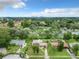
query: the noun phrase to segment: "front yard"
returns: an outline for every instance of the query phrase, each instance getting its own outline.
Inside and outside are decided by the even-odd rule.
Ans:
[[[69,43],[73,43],[78,42],[74,39],[65,40]]]
[[[57,48],[53,47],[50,45],[48,47],[48,55],[51,56],[69,56],[69,55],[65,49],[62,51],[58,51]]]
[[[31,57],[28,59],[44,59],[44,57]]]
[[[7,52],[10,53],[16,53],[17,51],[20,47],[17,45],[9,45],[7,48]]]

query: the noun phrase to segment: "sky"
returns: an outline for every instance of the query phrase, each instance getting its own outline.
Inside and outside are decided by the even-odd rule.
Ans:
[[[79,0],[0,0],[0,17],[79,17]]]

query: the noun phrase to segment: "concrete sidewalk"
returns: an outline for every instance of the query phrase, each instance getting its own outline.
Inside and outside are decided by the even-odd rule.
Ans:
[[[45,59],[49,59],[47,48],[45,48]]]

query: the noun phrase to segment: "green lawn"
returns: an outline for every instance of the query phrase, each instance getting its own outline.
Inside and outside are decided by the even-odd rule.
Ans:
[[[79,57],[77,57],[78,59],[79,59]],[[78,54],[78,56],[79,56],[79,55]]]
[[[69,54],[65,51],[67,50],[64,50],[60,52],[56,49],[58,48],[51,47],[51,45],[49,45],[48,48],[48,55],[51,56],[69,56]]]
[[[50,59],[71,59],[71,57],[50,57]]]
[[[73,43],[78,42],[74,39],[71,39],[66,41],[69,43]]]
[[[44,59],[44,57],[31,57],[28,59]]]
[[[78,52],[78,57],[79,55],[79,50]]]
[[[7,48],[8,53],[16,53],[16,51],[21,47],[14,45],[9,45]]]
[[[71,59],[71,57],[50,57],[50,59]],[[31,57],[28,59],[44,59],[44,57]]]

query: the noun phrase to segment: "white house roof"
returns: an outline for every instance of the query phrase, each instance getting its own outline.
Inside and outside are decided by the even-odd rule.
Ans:
[[[40,46],[45,47],[43,46],[47,47],[47,43],[41,43]]]
[[[43,42],[42,40],[33,40],[32,44],[37,43],[39,44]]]
[[[25,44],[25,40],[11,40],[10,44],[14,44],[22,46]]]

